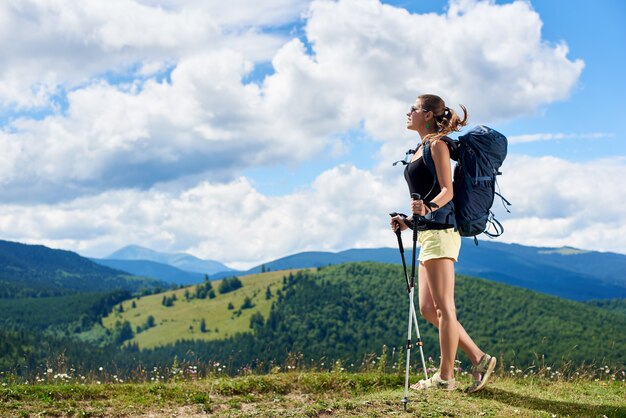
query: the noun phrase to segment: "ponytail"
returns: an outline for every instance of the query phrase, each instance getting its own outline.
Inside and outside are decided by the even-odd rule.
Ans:
[[[437,132],[428,135],[424,137],[424,141],[435,141],[453,132],[458,132],[462,127],[467,125],[468,115],[466,107],[461,104],[460,106],[463,111],[463,119],[461,119],[455,111],[446,106],[444,101],[439,96],[427,94],[419,96],[422,102],[422,108],[433,111],[435,123],[437,128]]]
[[[467,125],[468,114],[465,106],[461,104],[460,106],[463,111],[463,119],[461,120],[457,113],[454,110],[447,107],[444,108],[444,113],[438,116],[435,116],[435,120],[438,130],[431,139],[436,140],[442,138],[452,132],[458,132],[462,127]]]

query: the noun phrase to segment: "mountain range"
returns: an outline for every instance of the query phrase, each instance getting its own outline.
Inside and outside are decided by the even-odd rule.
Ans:
[[[506,244],[493,241],[483,241],[477,246],[469,239],[464,239],[456,269],[457,273],[484,278],[574,300],[582,300],[616,298],[626,298],[626,255],[607,252],[587,251],[569,247],[556,248],[548,247],[533,247],[516,244]],[[401,262],[398,250],[393,248],[354,249],[338,252],[302,252],[271,261],[244,271],[233,270],[213,260],[201,260],[185,254],[166,254],[135,246],[131,246],[115,252],[105,260],[96,261],[135,274],[158,278],[162,280],[179,284],[200,283],[201,277],[195,281],[184,272],[186,265],[179,260],[194,260],[194,265],[215,266],[209,276],[213,280],[235,275],[242,276],[267,271],[327,266],[349,262],[370,261],[397,264]],[[136,260],[140,257],[149,257],[144,260],[160,263],[162,272],[156,264],[146,265]],[[178,276],[166,273],[167,268],[176,267],[182,270]],[[117,261],[113,264],[112,258],[137,261],[133,266]],[[411,251],[407,250],[405,256],[410,269]],[[220,265],[224,267],[224,271],[215,271]]]
[[[134,275],[157,278],[166,282],[180,285],[184,285],[201,283],[204,279],[204,274],[196,272],[182,270],[173,266],[148,260],[130,260],[108,259],[100,259],[92,258],[91,260],[96,263],[105,266],[115,269],[127,272]]]
[[[89,291],[105,291],[115,289],[137,290],[148,287],[165,287],[201,283],[208,273],[213,280],[235,275],[243,276],[266,271],[319,267],[350,262],[370,261],[395,264],[400,264],[400,253],[395,248],[354,249],[338,252],[302,252],[268,262],[245,271],[233,270],[215,260],[204,260],[185,254],[169,254],[135,246],[126,247],[114,253],[107,259],[87,259],[69,251],[49,249],[43,246],[0,241],[0,297],[47,296]],[[475,246],[471,240],[464,240],[456,270],[460,274],[484,278],[574,300],[626,298],[626,255],[603,252],[581,250],[569,247],[558,248],[534,247],[488,241]],[[405,256],[410,269],[411,252],[407,251]]]

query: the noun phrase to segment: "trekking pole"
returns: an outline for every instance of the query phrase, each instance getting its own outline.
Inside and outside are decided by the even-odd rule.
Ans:
[[[410,294],[411,287],[406,265],[403,242],[402,242],[400,229],[398,228],[395,232],[397,237],[399,250],[400,252],[406,284],[407,295],[411,295]],[[417,336],[417,343],[419,347],[420,351],[424,374],[426,379],[428,379],[428,375],[423,352],[422,344],[415,308],[413,303],[412,316],[415,327]],[[392,212],[389,216],[394,217],[399,215],[405,217],[406,219],[406,215],[395,213],[397,212]]]
[[[409,312],[407,348],[405,383],[404,397],[402,401],[406,410],[408,401],[409,374],[410,368],[410,353],[412,345],[412,319],[415,314],[414,303],[415,266],[416,262],[417,225],[418,213],[413,213],[413,244],[411,277],[409,285],[409,297],[410,301]],[[417,343],[420,350],[425,375],[427,375],[420,334],[417,326],[417,322],[415,319],[416,325],[417,339]],[[416,193],[411,194],[413,200],[420,200],[421,196]]]
[[[405,258],[404,253],[404,248],[403,243],[401,237],[401,232],[398,224],[398,229],[394,230],[397,237],[398,245],[401,258],[406,285],[407,295],[410,291],[410,283],[407,270]],[[399,215],[406,219],[406,215],[402,214],[398,214],[397,212],[393,212],[389,214],[392,218]]]

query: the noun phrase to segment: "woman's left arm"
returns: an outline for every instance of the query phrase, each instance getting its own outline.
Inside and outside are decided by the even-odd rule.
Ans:
[[[450,162],[450,153],[447,145],[444,140],[436,140],[431,146],[431,154],[433,158],[436,170],[438,182],[441,190],[441,192],[430,201],[439,207],[442,207],[453,199],[453,193],[452,176]]]

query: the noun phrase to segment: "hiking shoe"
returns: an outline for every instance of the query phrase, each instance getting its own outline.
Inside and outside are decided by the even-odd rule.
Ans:
[[[497,362],[496,358],[489,355],[485,354],[477,365],[473,366],[472,370],[472,374],[480,373],[480,378],[475,380],[468,390],[468,393],[472,393],[477,392],[483,389],[487,383],[492,373],[495,368]]]
[[[440,379],[439,372],[436,372],[432,377],[428,379],[424,379],[410,386],[412,390],[423,390],[434,389],[449,390],[453,390],[457,388],[456,380],[454,378],[447,380]]]

